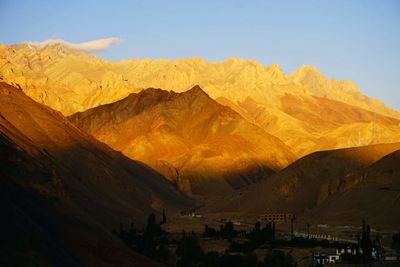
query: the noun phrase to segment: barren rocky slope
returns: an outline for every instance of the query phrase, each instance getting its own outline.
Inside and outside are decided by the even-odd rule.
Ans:
[[[286,144],[300,157],[316,151],[383,143],[390,143],[400,141],[400,120],[399,120],[337,101],[315,96],[306,96],[286,94],[280,98],[281,110],[274,110],[261,104],[250,97],[241,102],[234,102],[223,97],[217,98],[218,102],[231,108],[236,111],[249,121],[259,126],[269,133],[280,138]]]
[[[118,227],[120,222],[142,225],[151,212],[159,213],[165,208],[170,215],[192,206],[193,202],[179,192],[159,174],[143,164],[129,159],[75,127],[59,113],[30,99],[21,90],[0,82],[0,171],[1,181],[0,192],[2,216],[1,225],[6,231],[2,237],[2,260],[19,260],[44,266],[48,265],[65,266],[130,266],[135,265],[152,266],[156,264],[124,247],[110,232]]]
[[[178,185],[184,192],[202,195],[220,195],[256,181],[286,166],[294,160],[294,156],[285,144],[275,137],[270,135],[260,128],[248,122],[236,112],[227,107],[221,105],[211,99],[200,87],[196,86],[183,93],[178,93],[156,89],[148,89],[111,104],[103,105],[69,117],[72,122],[76,125],[117,150],[134,159],[140,160],[160,171],[172,181]]]
[[[272,212],[287,212],[301,215],[307,211],[307,218],[327,222],[327,218],[332,219],[331,223],[338,222],[359,223],[360,218],[375,218],[376,222],[384,223],[391,225],[400,225],[399,208],[399,191],[398,186],[400,161],[397,152],[400,148],[400,143],[392,143],[345,149],[317,152],[304,157],[296,161],[281,171],[256,185],[242,190],[239,194],[231,195],[220,201],[221,205],[216,209],[212,207],[204,212],[226,211],[244,214],[260,214]]]
[[[355,186],[345,189],[331,197],[314,209],[304,215],[304,220],[317,220],[321,222],[342,224],[347,223],[356,223],[361,218],[365,219],[379,228],[399,229],[400,223],[400,150],[397,150],[385,156],[367,168],[352,174],[348,179],[355,181]],[[335,211],[334,213],[329,211]]]

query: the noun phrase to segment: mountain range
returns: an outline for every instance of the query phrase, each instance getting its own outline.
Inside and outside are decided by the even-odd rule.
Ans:
[[[321,150],[394,142],[399,142],[399,112],[391,109],[378,100],[363,95],[354,82],[329,79],[318,71],[315,67],[303,66],[288,76],[276,64],[266,67],[255,61],[230,58],[223,62],[208,62],[200,58],[186,59],[179,59],[175,61],[163,60],[138,59],[115,62],[105,61],[96,56],[72,49],[62,44],[52,44],[40,48],[26,44],[8,46],[0,45],[0,77],[5,81],[20,87],[35,100],[68,115],[101,105],[115,102],[147,88],[159,88],[182,93],[197,84],[212,98],[236,111],[249,121],[282,140],[299,157]]]

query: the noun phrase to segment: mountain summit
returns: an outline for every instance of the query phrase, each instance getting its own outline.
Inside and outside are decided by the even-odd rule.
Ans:
[[[148,89],[111,104],[100,106],[81,113],[75,114],[68,118],[76,125],[117,150],[121,151],[129,157],[143,161],[162,173],[172,181],[178,185],[180,189],[190,194],[211,195],[219,195],[233,190],[261,179],[286,166],[294,160],[294,156],[283,142],[256,126],[248,122],[237,113],[229,108],[219,104],[211,98],[197,85],[189,90],[182,93],[178,93],[156,89]]]

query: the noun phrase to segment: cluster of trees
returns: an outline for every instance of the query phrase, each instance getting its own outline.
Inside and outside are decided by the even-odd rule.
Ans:
[[[228,221],[223,225],[221,225],[219,231],[214,228],[205,225],[205,229],[202,237],[210,238],[214,238],[225,239],[230,240],[236,237],[240,234],[256,244],[257,245],[263,244],[267,242],[275,241],[275,223],[269,223],[262,227],[260,222],[256,223],[253,229],[250,233],[242,232],[235,230],[232,222]]]
[[[399,254],[400,252],[400,232],[398,233],[393,235],[392,237],[392,241],[391,248],[398,252]]]
[[[291,256],[279,250],[272,250],[267,253],[263,261],[258,261],[257,256],[250,251],[246,253],[231,253],[231,250],[222,255],[220,255],[214,251],[205,253],[200,246],[200,241],[196,234],[192,233],[188,234],[184,233],[175,253],[179,258],[176,265],[178,267],[190,267],[195,266],[206,267],[292,267],[297,266]]]
[[[371,232],[370,225],[367,225],[365,220],[363,220],[362,223],[362,229],[361,238],[359,241],[359,248],[360,246],[362,252],[363,262],[366,263],[370,262],[372,260],[372,256],[373,244],[371,238]]]
[[[207,225],[205,225],[205,229],[203,235],[203,237],[207,238],[213,238],[226,239],[230,240],[238,235],[239,232],[234,229],[234,226],[232,222],[230,220],[223,225],[221,225],[219,231],[218,231],[214,228],[210,227]]]
[[[257,222],[254,227],[252,231],[248,234],[248,239],[253,242],[257,245],[263,244],[267,242],[270,242],[275,241],[276,236],[275,223],[275,222],[270,223],[272,222],[266,224],[262,229],[260,222]]]
[[[245,234],[246,242],[240,242],[230,241],[230,251],[248,253],[254,251],[258,247],[262,245],[267,243],[274,244],[275,242],[275,223],[269,223],[264,226],[266,227],[261,227],[260,222],[257,222],[251,232]]]
[[[167,232],[162,229],[161,225],[166,222],[166,217],[164,212],[162,222],[156,222],[156,216],[152,213],[148,218],[146,228],[141,231],[135,229],[133,223],[128,230],[121,223],[119,231],[113,231],[120,238],[129,246],[136,251],[153,259],[160,261],[167,265],[175,265],[178,267],[204,266],[215,267],[223,267],[227,266],[234,267],[262,267],[266,266],[273,267],[277,266],[290,267],[296,266],[291,256],[279,250],[272,250],[267,253],[263,261],[259,261],[256,255],[253,254],[254,249],[263,243],[275,240],[275,226],[272,224],[268,224],[263,228],[258,222],[250,233],[246,233],[235,230],[232,222],[227,222],[217,230],[206,225],[202,237],[221,239],[227,239],[230,243],[229,248],[221,255],[214,251],[208,252],[204,252],[200,244],[200,238],[193,232],[189,233],[183,232],[180,240],[171,240]],[[237,243],[233,240],[240,233],[247,239],[246,243]],[[169,248],[169,246],[176,247],[175,250]],[[249,247],[244,250],[243,245]]]
[[[134,227],[134,223],[131,223],[129,230],[125,230],[123,224],[120,224],[120,228],[118,232],[114,231],[115,234],[129,246],[136,251],[151,258],[164,262],[169,259],[169,254],[168,243],[169,245],[168,233],[164,231],[160,226],[166,222],[165,212],[163,212],[163,218],[161,222],[157,223],[155,214],[151,214],[148,218],[146,228],[139,233]]]
[[[382,252],[380,241],[378,237],[374,240],[371,237],[371,230],[370,225],[367,225],[365,220],[362,221],[362,231],[360,236],[358,239],[358,244],[356,248],[356,255],[350,254],[342,254],[341,259],[344,263],[359,264],[367,264],[372,262],[376,260],[373,256],[373,249],[375,248],[376,253],[375,257],[379,258],[379,257]]]

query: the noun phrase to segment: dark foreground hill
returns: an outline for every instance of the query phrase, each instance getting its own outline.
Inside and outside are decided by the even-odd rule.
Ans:
[[[120,221],[126,224],[132,222],[141,227],[148,215],[153,212],[159,214],[164,208],[170,215],[191,206],[193,202],[184,196],[159,174],[143,164],[127,158],[91,137],[74,126],[58,112],[35,102],[18,89],[0,82],[0,202],[1,218],[0,266],[24,266],[29,263],[33,266],[152,266],[157,264],[127,248],[111,234],[111,229],[118,229]]]
[[[399,155],[400,143],[393,143],[317,152],[304,157],[296,161],[283,170],[253,186],[245,188],[235,195],[230,195],[220,200],[218,204],[213,207],[205,207],[203,212],[235,212],[242,215],[258,215],[266,213],[285,212],[298,215],[306,220],[336,224],[359,224],[360,220],[365,219],[372,223],[385,227],[400,227],[400,190],[399,186],[400,174],[400,160]]]

